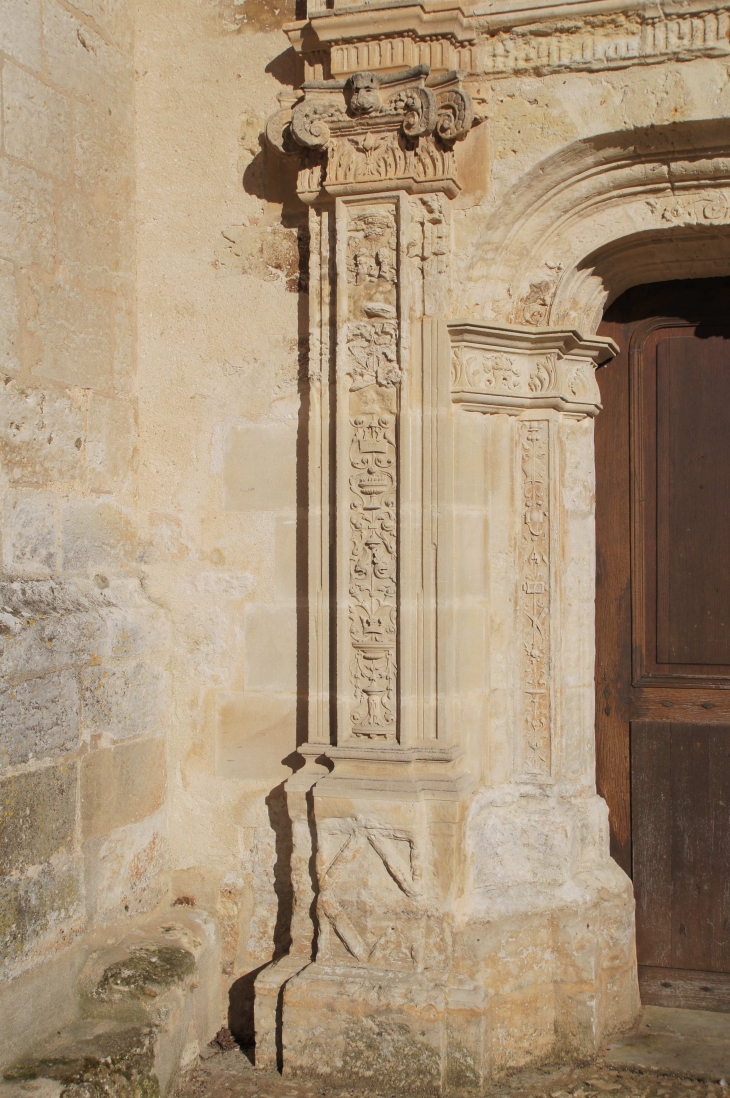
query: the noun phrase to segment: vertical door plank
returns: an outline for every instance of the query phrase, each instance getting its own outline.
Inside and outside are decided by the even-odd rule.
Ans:
[[[668,614],[668,657],[670,663],[704,665],[730,665],[730,583],[728,579],[728,546],[730,542],[730,433],[728,429],[728,408],[730,404],[730,340],[719,337],[700,338],[678,328],[670,339],[663,340],[658,349],[667,358],[665,376],[656,380],[668,409],[664,454],[658,449],[658,463],[667,469],[666,509],[660,507],[657,519],[659,526],[665,509],[667,555],[665,595]]]
[[[623,324],[603,322],[602,333],[617,338],[621,351],[607,368],[597,371],[603,409],[596,424],[595,437],[596,460],[596,759],[598,792],[606,799],[609,808],[611,854],[627,874],[631,876],[631,847],[629,730],[631,654],[630,521],[628,340]]]
[[[730,726],[717,726],[711,730],[710,759],[710,785],[709,798],[712,809],[712,851],[710,920],[712,941],[711,950],[711,970],[718,972],[730,972]]]
[[[669,967],[672,963],[672,814],[671,777],[671,727],[670,723],[633,721],[631,725],[631,765],[633,876],[636,904],[637,955],[639,964],[660,967]]]
[[[711,964],[711,936],[709,919],[712,847],[709,769],[710,730],[700,725],[671,723],[672,863],[672,967],[709,971]]]

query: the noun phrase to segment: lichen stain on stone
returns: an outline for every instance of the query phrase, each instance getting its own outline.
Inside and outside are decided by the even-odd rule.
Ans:
[[[131,995],[137,997],[155,997],[164,989],[181,982],[195,971],[195,960],[191,952],[180,947],[166,946],[157,947],[141,946],[132,950],[127,958],[113,963],[106,968],[93,993],[94,998],[105,1002],[118,1001]]]
[[[76,868],[73,864],[59,869],[47,863],[34,876],[21,878],[8,877],[0,881],[0,966],[9,964],[40,940],[39,949],[48,945],[46,934],[65,930],[66,938],[79,928],[68,921],[81,918],[81,892]]]
[[[279,29],[286,23],[296,19],[297,11],[295,0],[211,0],[218,24],[225,33],[244,33],[248,30],[269,32]]]
[[[159,1098],[160,1092],[159,1082],[154,1072],[153,1030],[149,1027],[135,1027],[119,1031],[106,1032],[75,1042],[66,1051],[59,1049],[59,1055],[28,1060],[6,1071],[3,1077],[6,1081],[23,1082],[43,1078],[56,1080],[62,1084],[61,1098]]]

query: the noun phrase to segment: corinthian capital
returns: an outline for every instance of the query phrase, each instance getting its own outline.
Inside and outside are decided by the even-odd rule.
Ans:
[[[314,80],[303,84],[299,101],[270,118],[266,138],[282,153],[301,157],[298,192],[304,201],[313,202],[323,191],[331,197],[397,189],[412,193],[442,191],[453,197],[459,191],[452,145],[466,136],[475,121],[471,97],[464,86],[464,73],[456,70],[430,78],[429,66],[421,65],[390,75],[359,71],[346,80]]]

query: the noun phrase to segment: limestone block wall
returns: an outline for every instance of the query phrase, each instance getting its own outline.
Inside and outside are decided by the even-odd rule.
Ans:
[[[0,1032],[0,1062],[10,1060],[49,1029],[58,1029],[76,1010],[75,978],[84,944],[113,925],[155,908],[165,897],[166,733],[169,720],[168,629],[164,613],[143,593],[143,548],[135,515],[138,407],[135,340],[134,121],[132,6],[125,2],[69,4],[55,0],[4,0],[0,7],[0,58],[2,89],[2,143],[0,153],[0,490],[2,514],[2,573],[0,585]]]
[[[306,211],[295,203],[293,180],[284,178],[262,146],[265,121],[297,80],[296,64],[280,26],[294,15],[293,4],[230,4],[192,0],[140,0],[136,26],[136,109],[139,377],[139,516],[145,542],[145,591],[167,613],[172,632],[169,768],[169,862],[175,894],[189,896],[219,919],[222,945],[221,994],[233,1028],[252,1041],[253,974],[289,945],[291,829],[282,788],[301,729],[301,672],[297,664],[297,569],[301,583],[303,527],[297,521],[304,457],[300,375],[306,368],[308,310],[306,290]]]
[[[220,1022],[252,1035],[252,981],[257,969],[288,948],[290,827],[282,791],[301,719],[296,651],[298,465],[301,461],[300,370],[306,359],[306,217],[283,203],[294,187],[268,164],[260,139],[267,117],[299,77],[281,24],[295,15],[293,4],[140,3],[1,0],[2,144],[0,151],[0,491],[2,495],[2,589],[0,629],[0,1022],[5,1036],[0,1060],[12,1059],[48,1027],[61,1025],[76,1010],[75,979],[86,949],[119,923],[177,899],[212,913],[221,932]]]

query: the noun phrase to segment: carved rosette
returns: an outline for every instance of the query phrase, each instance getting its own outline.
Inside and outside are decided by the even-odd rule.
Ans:
[[[526,777],[549,777],[551,772],[550,623],[551,600],[550,553],[549,451],[550,447],[549,424],[548,420],[529,420],[519,424],[521,460],[522,522],[519,567],[519,593],[522,645],[520,686],[523,704],[522,769]]]
[[[308,81],[302,87],[303,98],[292,107],[276,113],[267,125],[268,141],[283,153],[297,153],[302,158],[297,191],[305,202],[313,202],[323,190],[332,196],[398,189],[413,193],[440,191],[452,196],[458,193],[453,143],[464,138],[475,121],[471,98],[457,70],[430,79],[428,65],[420,65],[402,72],[385,75],[360,71],[347,80]]]

